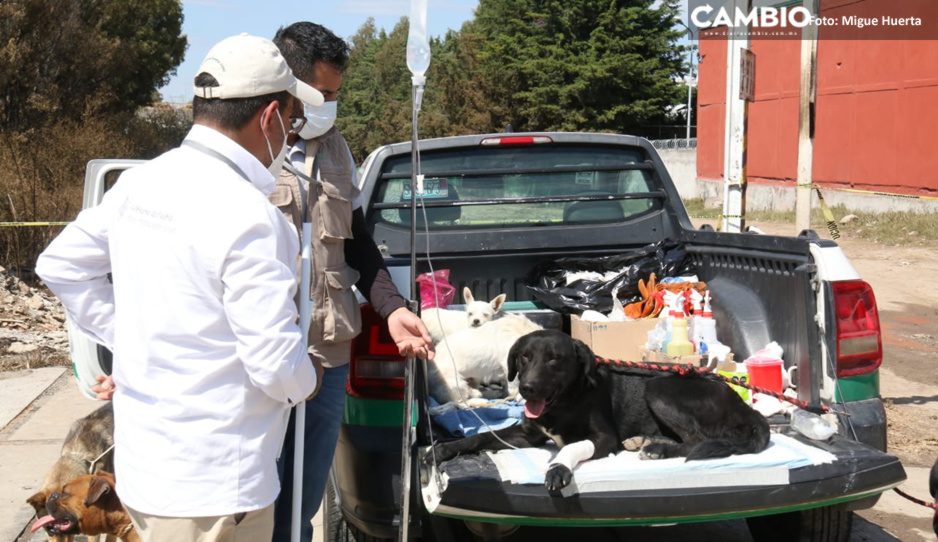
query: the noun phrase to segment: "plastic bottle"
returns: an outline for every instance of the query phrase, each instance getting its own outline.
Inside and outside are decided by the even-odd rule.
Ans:
[[[716,324],[710,303],[711,297],[709,290],[704,292],[702,297],[703,301],[703,306],[700,311],[700,320],[695,320],[693,333],[694,338],[705,344],[710,352],[723,352],[724,346],[718,339],[716,329]],[[710,361],[712,362],[714,358],[710,355]]]
[[[713,314],[710,302],[711,298],[710,290],[706,290],[703,296],[703,306],[701,316],[704,318],[713,318]]]
[[[711,318],[701,318],[701,321],[695,323],[695,333],[700,342],[705,343],[709,346],[716,344],[719,344],[716,333],[716,327],[715,329],[716,322]]]
[[[696,290],[689,290],[689,294],[691,301],[693,316],[692,316],[688,326],[689,338],[697,347],[700,351],[701,333],[701,327],[700,323],[703,319],[702,314],[701,302],[704,297]]]
[[[662,351],[664,351],[667,344],[670,342],[672,334],[672,325],[674,318],[672,307],[674,300],[674,295],[672,292],[666,291],[663,297],[666,309],[661,311],[662,316],[666,314],[665,318],[666,326],[666,334],[662,346]]]
[[[692,355],[694,352],[694,345],[688,340],[687,329],[687,322],[685,318],[675,318],[672,323],[672,339],[666,344],[665,353],[670,356],[677,356]]]
[[[429,66],[431,54],[427,32],[427,0],[411,0],[411,7],[409,23],[409,31],[406,52],[407,65],[412,74],[413,84],[417,86],[426,84],[425,73]]]
[[[790,425],[794,430],[808,438],[815,440],[825,440],[831,437],[838,430],[824,419],[817,415],[801,409],[796,409],[791,414],[791,420]]]

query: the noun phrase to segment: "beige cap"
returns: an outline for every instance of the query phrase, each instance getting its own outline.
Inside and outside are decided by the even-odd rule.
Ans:
[[[286,91],[309,105],[318,106],[324,102],[324,97],[319,91],[297,79],[274,43],[268,39],[243,33],[222,40],[209,51],[198,70],[198,74],[207,73],[213,76],[220,85],[213,87],[193,87],[196,96],[208,99],[224,99],[254,97]]]

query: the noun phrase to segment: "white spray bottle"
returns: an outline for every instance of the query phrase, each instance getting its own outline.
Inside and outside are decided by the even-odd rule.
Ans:
[[[693,289],[688,291],[691,300],[693,316],[691,317],[689,327],[689,338],[699,352],[700,346],[700,335],[703,327],[700,324],[703,318],[702,313],[702,307],[703,295],[698,291]]]

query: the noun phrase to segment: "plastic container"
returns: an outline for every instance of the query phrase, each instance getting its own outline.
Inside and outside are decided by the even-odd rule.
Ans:
[[[670,342],[668,342],[665,348],[665,353],[670,356],[677,356],[692,355],[694,352],[694,345],[688,340],[687,327],[687,321],[683,318],[675,318],[672,323],[672,337]]]
[[[455,296],[455,287],[448,282],[450,271],[449,269],[436,270],[432,275],[428,272],[418,276],[416,281],[420,286],[421,309],[438,308],[446,308],[451,304]]]
[[[749,375],[749,381],[751,385],[763,388],[780,393],[783,391],[782,380],[782,368],[783,362],[781,359],[769,357],[753,357],[745,360],[745,364]]]
[[[735,380],[744,384],[749,384],[749,377],[744,364],[734,364],[738,366],[735,371],[725,370],[718,370],[717,373],[721,375]],[[751,397],[750,390],[745,387],[728,383],[732,389],[736,391],[743,400],[748,403],[751,403]]]
[[[823,418],[810,412],[796,408],[791,414],[791,420],[790,425],[794,430],[808,438],[815,440],[826,440],[836,433],[837,429],[831,425]]]
[[[695,331],[696,335],[703,343],[714,344],[718,343],[716,331],[716,322],[711,318],[702,318],[698,321],[695,320]]]
[[[415,85],[422,85],[425,80],[425,73],[429,66],[431,54],[427,32],[427,0],[411,0],[411,8],[409,22],[409,31],[406,52],[407,65],[413,76]]]

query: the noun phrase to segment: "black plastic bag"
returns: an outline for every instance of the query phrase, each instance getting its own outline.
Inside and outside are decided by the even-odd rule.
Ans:
[[[591,309],[607,314],[611,311],[613,304],[612,292],[618,287],[618,296],[624,305],[640,300],[641,296],[638,289],[638,279],[646,280],[654,272],[658,280],[667,277],[691,275],[696,274],[696,268],[688,257],[684,245],[670,240],[665,240],[625,254],[594,258],[563,258],[536,266],[527,276],[527,287],[535,298],[554,310],[567,314],[579,313]],[[599,281],[581,279],[566,285],[566,273],[583,271],[600,273],[619,272],[609,280]]]

